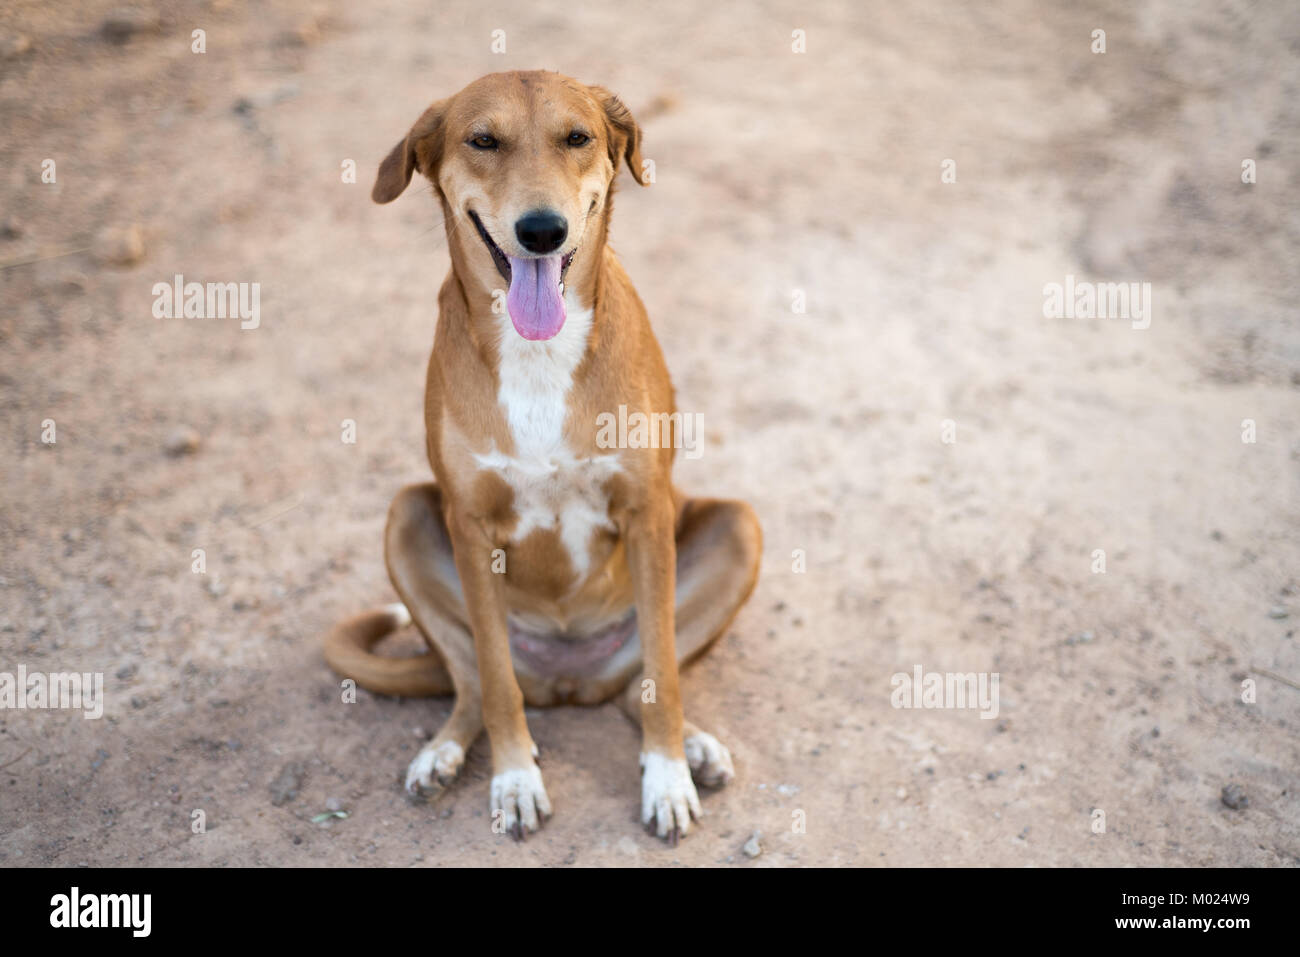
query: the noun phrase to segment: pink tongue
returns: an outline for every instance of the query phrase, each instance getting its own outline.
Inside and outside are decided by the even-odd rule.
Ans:
[[[511,282],[507,297],[508,312],[518,333],[526,340],[548,340],[558,334],[566,320],[566,311],[559,287],[562,256],[520,259],[508,256],[511,269]]]

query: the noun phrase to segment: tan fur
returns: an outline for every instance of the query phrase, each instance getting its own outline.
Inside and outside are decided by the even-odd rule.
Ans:
[[[643,752],[683,761],[684,722],[678,686],[678,663],[697,655],[724,630],[756,582],[761,539],[754,513],[740,502],[689,501],[671,486],[672,448],[607,450],[596,447],[598,415],[626,406],[629,412],[670,413],[675,410],[671,382],[643,305],[606,240],[617,168],[623,161],[639,178],[641,133],[626,107],[609,92],[548,72],[494,74],[429,107],[381,164],[372,196],[380,203],[394,200],[417,171],[430,180],[444,211],[452,266],[438,296],[440,315],[427,375],[425,411],[427,451],[437,485],[412,486],[395,498],[385,536],[389,574],[432,653],[417,659],[380,658],[369,651],[388,619],[360,616],[336,628],[326,640],[326,658],[336,670],[383,694],[439,693],[454,685],[458,706],[430,748],[452,741],[467,751],[481,727],[487,727],[496,774],[532,772],[535,749],[524,720],[523,705],[604,701],[654,681],[654,702],[642,705]],[[537,527],[518,539],[521,517],[512,484],[481,464],[489,453],[512,457],[516,445],[500,399],[503,318],[493,311],[493,291],[505,285],[467,213],[473,208],[496,243],[510,255],[521,255],[510,224],[537,205],[561,211],[579,248],[565,281],[569,296],[592,311],[591,328],[564,401],[563,440],[574,470],[616,468],[595,492],[607,507],[607,527],[593,526],[580,564],[561,527]],[[615,655],[598,675],[538,675],[512,659],[506,619],[541,624],[543,641],[574,642],[624,619],[635,608],[637,644]],[[466,144],[481,129],[500,139],[503,149],[484,154]],[[568,148],[564,139],[577,127],[594,138],[587,148]],[[658,821],[660,833],[673,839],[690,823]],[[493,571],[493,555],[505,552],[507,573]]]

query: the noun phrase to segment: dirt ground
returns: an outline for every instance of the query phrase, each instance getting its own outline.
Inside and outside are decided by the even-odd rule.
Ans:
[[[0,22],[0,671],[103,672],[105,712],[0,710],[0,865],[1295,865],[1300,859],[1300,689],[1300,565],[1300,334],[1293,298],[1300,275],[1300,6],[1172,2],[1060,4],[658,3],[603,10],[570,4],[172,2],[125,11],[99,0],[76,7],[9,0]],[[523,846],[490,832],[486,743],[473,749],[459,783],[431,804],[407,801],[403,769],[451,703],[361,696],[347,705],[319,650],[322,633],[342,616],[394,599],[381,558],[385,508],[401,485],[425,479],[422,385],[447,258],[440,213],[426,188],[383,208],[368,199],[376,165],[427,104],[487,72],[540,66],[611,87],[641,120],[656,182],[642,190],[623,175],[612,238],[654,321],[684,410],[704,415],[705,453],[676,469],[684,490],[753,502],[767,536],[760,586],[732,629],[683,679],[689,716],[731,746],[738,778],[704,799],[703,827],[673,850],[639,830],[638,735],[613,706],[529,712],[556,817]],[[188,281],[260,283],[261,320],[154,318],[152,286],[179,273]],[[998,673],[1000,713],[893,708],[891,675],[924,671]],[[1151,283],[1151,321],[1044,317],[1044,288],[1067,279]],[[761,856],[741,852],[757,830]]]

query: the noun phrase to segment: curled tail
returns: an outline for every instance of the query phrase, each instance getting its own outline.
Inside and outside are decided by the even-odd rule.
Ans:
[[[423,697],[453,694],[455,689],[442,659],[432,651],[409,657],[386,657],[372,653],[371,648],[386,636],[411,623],[410,613],[403,604],[398,603],[358,614],[335,626],[324,639],[324,657],[331,668],[341,676],[355,680],[359,686],[376,693],[406,697]]]

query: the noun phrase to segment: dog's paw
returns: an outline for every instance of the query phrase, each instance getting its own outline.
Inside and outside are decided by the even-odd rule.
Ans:
[[[701,817],[701,807],[689,766],[685,760],[670,758],[655,752],[641,754],[642,774],[642,823],[646,828],[675,846],[679,838],[690,832],[692,820]]]
[[[406,791],[412,795],[418,795],[423,791],[437,791],[450,785],[461,769],[465,756],[463,748],[455,740],[447,740],[436,745],[432,742],[426,743],[408,767],[405,784]]]
[[[491,805],[493,830],[499,833],[509,833],[517,840],[523,840],[530,831],[535,832],[552,812],[551,806],[544,787],[540,771],[536,764],[527,767],[510,769],[496,774],[491,781]]]
[[[685,756],[695,783],[701,786],[715,788],[724,786],[734,778],[735,773],[730,751],[714,736],[706,732],[698,731],[685,739],[684,744]]]

